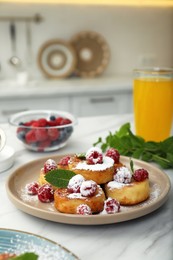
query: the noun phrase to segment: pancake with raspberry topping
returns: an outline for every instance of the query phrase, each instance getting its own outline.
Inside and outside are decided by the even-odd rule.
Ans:
[[[129,174],[127,170],[124,169],[127,167],[121,167],[117,172],[114,177],[114,180],[104,185],[104,189],[106,197],[109,197],[115,199],[119,201],[121,205],[126,205],[130,206],[131,205],[135,205],[148,199],[150,194],[149,180],[148,175],[146,175],[141,178],[139,178],[139,174],[134,175],[130,178]],[[136,172],[138,171],[137,169]]]
[[[93,180],[98,184],[103,184],[113,180],[114,171],[115,167],[114,161],[111,157],[105,156],[103,155],[101,150],[99,148],[93,147],[87,151],[86,155],[84,159],[82,157],[82,159],[77,156],[72,156],[69,162],[69,169],[75,173],[77,174],[81,174],[85,179],[89,180]]]
[[[102,211],[104,207],[105,195],[101,187],[91,180],[85,180],[82,175],[75,175],[69,182],[69,184],[67,188],[59,188],[55,190],[54,195],[54,205],[57,210],[63,213],[74,214],[78,214],[78,208],[81,204],[83,205],[84,204],[88,206],[91,210],[92,214],[94,213],[98,213]]]

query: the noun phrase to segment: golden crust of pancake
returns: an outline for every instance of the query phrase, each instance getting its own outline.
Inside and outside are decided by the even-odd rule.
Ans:
[[[113,166],[108,168],[104,170],[92,170],[80,169],[76,169],[77,164],[85,160],[80,160],[80,159],[74,156],[75,157],[72,157],[69,163],[69,170],[73,171],[76,174],[80,174],[87,180],[92,180],[96,182],[98,184],[104,184],[112,180],[114,180],[113,179],[115,168],[122,166],[122,164],[121,163],[113,165]]]
[[[131,183],[127,185],[119,185],[116,189],[114,185],[107,184],[104,185],[104,189],[106,196],[106,197],[110,197],[115,199],[119,201],[121,205],[135,205],[139,203],[144,201],[149,198],[150,191],[149,184],[149,179],[145,179],[145,180],[140,182],[134,181]]]
[[[86,204],[90,207],[92,212],[94,213],[98,213],[102,211],[104,206],[105,196],[105,195],[101,187],[99,186],[98,185],[96,193],[94,196],[90,197],[83,197],[79,194],[81,193],[71,193],[65,188],[59,188],[55,190],[54,197],[54,205],[57,210],[63,213],[74,214],[76,214],[76,210],[78,206],[82,204]]]

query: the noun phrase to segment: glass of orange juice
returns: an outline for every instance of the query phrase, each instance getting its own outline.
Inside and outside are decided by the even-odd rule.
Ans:
[[[158,142],[162,141],[170,136],[173,119],[173,69],[169,68],[148,68],[146,69],[135,69],[134,71],[133,93],[134,109],[134,114],[135,126],[136,134],[142,137],[147,141],[153,141]]]

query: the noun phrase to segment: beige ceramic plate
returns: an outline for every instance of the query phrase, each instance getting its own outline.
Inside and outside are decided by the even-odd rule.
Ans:
[[[121,207],[121,212],[114,214],[106,215],[102,214],[87,216],[60,213],[54,208],[53,203],[42,203],[38,201],[37,196],[30,196],[25,193],[25,185],[33,181],[37,181],[39,174],[40,170],[47,159],[49,159],[47,156],[38,160],[32,161],[22,166],[13,172],[7,181],[6,186],[7,193],[9,198],[14,205],[19,209],[27,213],[40,218],[57,222],[69,224],[90,225],[97,225],[114,223],[121,222],[137,218],[145,215],[152,212],[157,209],[164,204],[168,197],[169,192],[170,188],[170,183],[169,179],[166,174],[159,169],[147,163],[133,159],[135,168],[144,168],[148,170],[150,174],[150,188],[151,186],[150,198],[146,201],[135,206],[125,207]],[[121,157],[121,160],[124,164],[129,165],[129,158],[125,157]],[[57,161],[64,156],[51,156],[51,158]]]

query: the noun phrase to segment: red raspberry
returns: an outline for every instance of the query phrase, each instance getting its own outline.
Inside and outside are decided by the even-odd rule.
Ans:
[[[56,120],[49,120],[51,121],[47,121],[47,124],[50,126],[57,126]]]
[[[134,177],[135,181],[139,181],[137,182],[143,181],[149,177],[149,174],[147,170],[143,169],[139,169],[135,170],[135,171],[133,175],[133,179]]]
[[[41,152],[42,150],[43,152],[45,148],[50,147],[51,143],[51,140],[47,139],[47,140],[40,142],[39,141],[38,148],[37,150]]]
[[[59,165],[66,166],[68,165],[70,158],[70,156],[66,156],[64,157],[59,161]]]
[[[85,180],[87,181],[83,181],[80,188],[81,195],[86,197],[90,197],[95,195],[97,188],[97,183],[95,181],[91,180]]]
[[[49,138],[51,141],[54,141],[58,139],[60,135],[60,133],[58,129],[56,128],[48,128],[48,132],[47,130]]]
[[[33,182],[26,185],[26,190],[28,194],[32,195],[36,195],[38,193],[39,185],[37,182]]]
[[[86,154],[86,160],[87,164],[98,164],[96,163],[101,164],[103,163],[103,156],[101,151],[97,149],[93,149],[89,150]]]
[[[45,118],[41,118],[37,120],[37,121],[39,125],[39,127],[45,127],[47,124],[47,120]]]
[[[105,210],[107,214],[112,214],[116,213],[120,211],[120,204],[117,200],[110,198],[108,198],[104,203],[104,210]]]
[[[63,120],[63,117],[57,117],[55,121],[56,121],[56,125],[61,125],[61,121]]]
[[[35,120],[31,120],[31,121],[26,122],[25,121],[24,126],[30,126],[35,122],[37,121]]]
[[[115,176],[114,174],[114,179],[116,182],[123,183],[127,184],[131,182],[132,175],[128,168],[124,166],[121,167],[116,169]]]
[[[46,129],[40,128],[41,129],[36,129],[35,132],[35,134],[37,141],[46,141],[44,140],[48,139],[48,134]]]
[[[41,202],[48,203],[54,200],[54,192],[52,186],[48,184],[45,184],[39,188],[38,191],[38,198]]]
[[[64,118],[62,119],[60,124],[63,125],[71,124],[72,122],[70,119]]]
[[[79,174],[75,175],[77,176],[72,177],[69,181],[67,188],[69,192],[74,193],[80,193],[80,189],[82,184],[85,180],[83,176]]]
[[[52,170],[57,169],[57,165],[55,161],[52,159],[48,159],[44,164],[44,173],[47,173]]]
[[[28,143],[28,144],[36,142],[37,140],[35,132],[35,130],[31,130],[27,132],[25,136],[26,143]]]
[[[105,155],[113,159],[114,161],[114,163],[119,163],[120,155],[118,151],[119,150],[113,149],[115,148],[112,148],[108,149]]]
[[[82,215],[92,215],[91,208],[86,204],[81,204],[77,207],[76,212],[77,214]]]
[[[32,126],[33,129],[34,127],[36,127],[34,128],[39,127],[39,123],[40,122],[37,121],[33,122],[31,126]]]

